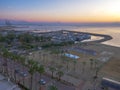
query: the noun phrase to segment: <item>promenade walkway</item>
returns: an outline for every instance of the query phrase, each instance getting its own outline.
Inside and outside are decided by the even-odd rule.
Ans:
[[[0,73],[0,90],[21,90],[17,85],[10,81],[8,80],[10,79],[8,79],[2,75]]]

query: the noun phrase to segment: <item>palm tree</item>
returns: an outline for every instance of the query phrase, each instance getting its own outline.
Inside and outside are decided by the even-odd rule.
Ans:
[[[95,67],[93,68],[97,68],[97,64],[98,64],[97,60],[94,60],[94,63]]]
[[[9,78],[8,69],[8,58],[10,55],[10,54],[7,49],[3,49],[3,55],[4,61],[3,65],[6,69],[6,74]]]
[[[46,53],[44,59],[44,65],[47,66],[47,62],[48,58],[46,57],[48,57],[48,53]]]
[[[7,61],[3,59],[5,59],[5,54],[6,50],[4,46],[0,46],[0,51],[1,59],[2,71],[3,75],[5,72],[6,62]]]
[[[44,66],[43,65],[39,65],[41,66],[38,66],[37,71],[38,71],[40,75],[40,80],[42,75],[45,71]],[[40,90],[41,90],[41,83],[40,85]]]
[[[0,53],[2,57],[3,60],[5,60],[1,62],[1,63],[3,67],[2,66],[2,71],[4,74],[6,68],[6,73],[8,77],[12,77],[12,68],[11,70],[8,66],[8,61],[11,61],[13,56],[13,54],[7,51],[9,50],[5,49],[7,48],[1,47],[1,53]],[[10,69],[10,73],[9,71]],[[8,69],[9,69],[9,70],[8,71]]]
[[[16,75],[18,72],[18,71],[15,66],[17,64],[15,63],[19,61],[19,57],[21,56],[13,54],[12,57],[13,62],[14,60],[13,66],[14,64],[14,69],[13,74],[14,72],[14,79],[16,83]]]
[[[62,61],[61,59],[62,63],[63,65],[65,62],[66,66],[67,72],[69,68],[69,59],[63,55],[62,57],[61,55],[61,57]]]
[[[96,67],[96,69],[94,78],[95,80],[98,76],[98,72],[100,71],[100,67]]]
[[[32,60],[28,60],[29,73],[31,74],[31,78],[30,81],[31,79],[30,84],[30,90],[32,90],[33,87],[32,86],[33,75],[36,71],[36,67],[39,66],[36,64],[38,63]]]
[[[38,66],[37,72],[38,71],[40,75],[40,79],[42,75],[45,71],[45,69],[43,65],[42,65]]]
[[[93,59],[90,59],[90,67],[92,70],[93,66]]]
[[[41,52],[39,50],[39,57],[41,61]]]
[[[10,66],[12,66],[11,70],[9,67],[10,71],[10,73],[11,77],[10,75],[11,79],[15,80],[14,76],[13,78],[12,75],[14,70],[14,66],[15,64],[14,63],[14,58],[15,54],[11,53],[9,55],[10,62],[13,64]],[[12,62],[12,61],[13,61],[13,62]]]
[[[84,60],[82,63],[83,65],[82,72],[84,73],[86,62]]]
[[[63,71],[59,71],[55,74],[58,75],[58,80],[61,80],[61,78],[64,74]]]
[[[70,60],[68,59],[66,59],[67,65],[66,66],[68,72],[69,69],[69,64]]]
[[[30,75],[31,73],[31,77],[30,81],[31,79],[30,86],[30,90],[32,90],[32,85],[33,75],[35,71],[34,68],[30,68],[29,71]]]
[[[44,52],[43,55],[43,59],[42,57],[43,61],[42,63],[45,64],[45,58],[46,54]]]
[[[25,58],[24,57],[20,57],[20,62],[22,66],[22,70],[24,73],[24,71],[25,67],[24,69],[25,65]],[[24,79],[25,77],[24,76],[22,77],[23,81],[23,86],[24,84]]]
[[[75,69],[77,62],[76,60],[73,60],[74,67],[74,71],[76,71],[76,67]]]
[[[58,90],[58,88],[54,85],[50,85],[48,90]]]
[[[54,74],[54,73],[56,70],[57,69],[53,67],[49,67],[49,71],[50,70],[52,74],[52,79]]]
[[[69,64],[70,60],[66,57],[64,56],[65,55],[61,56],[62,61],[61,59],[63,65],[65,63],[67,65],[65,65],[68,73],[69,68]]]

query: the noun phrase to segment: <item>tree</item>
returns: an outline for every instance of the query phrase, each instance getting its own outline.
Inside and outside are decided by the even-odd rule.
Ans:
[[[54,85],[50,85],[48,90],[58,90],[58,88]]]
[[[52,67],[49,67],[49,71],[50,70],[52,74],[52,78],[55,77],[53,76],[55,71],[56,71],[56,68]]]
[[[62,61],[61,59],[63,65],[65,63],[67,65],[65,65],[68,72],[69,68],[69,65],[70,59],[66,58],[68,57],[62,56],[61,57]]]
[[[84,60],[82,63],[83,65],[82,72],[84,73],[86,62]]]
[[[23,57],[18,58],[20,59],[20,62],[22,66],[22,71],[24,71],[25,67],[24,69],[25,65],[25,58]],[[24,80],[25,76],[22,77],[23,81],[23,86],[24,84]]]
[[[30,84],[31,82],[30,86],[30,90],[32,90],[33,87],[32,86],[33,75],[36,71],[36,68],[38,68],[37,65],[38,67],[38,63],[32,60],[30,60],[28,61],[29,73],[31,74],[31,78],[30,81],[31,79]]]
[[[58,75],[58,80],[61,80],[61,77],[65,74],[61,71],[59,71],[55,74]]]
[[[13,33],[10,33],[6,36],[7,40],[8,38],[11,43],[16,37],[17,36]]]
[[[32,35],[28,33],[26,33],[19,35],[18,38],[21,43],[30,43],[34,40],[34,36],[32,36]]]
[[[98,76],[98,72],[100,71],[100,67],[96,67],[94,79],[96,79]]]
[[[67,62],[66,69],[67,67],[67,72],[69,68],[69,64],[70,60],[66,59],[65,61]]]
[[[6,41],[6,37],[1,34],[0,35],[0,42],[5,42]]]
[[[45,69],[43,65],[42,65],[38,66],[37,72],[38,71],[40,75],[40,79],[42,75],[45,71]]]
[[[8,59],[10,56],[10,54],[7,49],[3,48],[3,55],[4,61],[3,65],[6,69],[6,73],[9,78],[8,69]]]
[[[95,58],[94,63],[94,68],[98,68],[97,67],[98,62]]]
[[[73,60],[74,67],[74,71],[76,71],[76,67],[77,61],[75,60]]]
[[[45,71],[44,66],[43,65],[39,65],[41,66],[38,66],[37,71],[38,71],[40,75],[40,80],[42,75]],[[40,90],[41,90],[41,83],[40,85]]]
[[[42,62],[45,66],[45,58],[46,54],[44,52],[43,55],[43,62]]]
[[[13,61],[12,66],[13,64],[13,69],[10,70],[14,73],[12,74],[14,74],[12,78],[13,78],[16,83],[16,75],[15,70],[16,66],[15,68],[16,63],[15,63],[18,59],[16,54],[10,53],[10,59]]]
[[[11,72],[8,71],[8,67],[10,69],[7,64],[9,60],[10,63],[13,59],[14,63],[18,58],[16,57],[19,56],[12,53],[8,52],[8,50],[4,47],[2,47],[0,48],[2,57],[3,57],[4,61],[2,61],[2,66],[3,66],[2,70],[3,74],[5,72],[5,68],[8,76],[9,78],[9,76],[11,77],[13,76],[10,76],[11,74],[13,69],[10,70]],[[15,73],[14,75],[14,79],[16,82]],[[15,68],[15,64],[13,63],[14,68]]]
[[[92,70],[93,66],[93,59],[90,59],[90,67]]]

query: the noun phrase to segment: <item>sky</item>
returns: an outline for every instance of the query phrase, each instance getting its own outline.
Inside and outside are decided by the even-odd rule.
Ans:
[[[120,0],[0,0],[0,19],[5,19],[20,20],[32,22],[120,22]]]

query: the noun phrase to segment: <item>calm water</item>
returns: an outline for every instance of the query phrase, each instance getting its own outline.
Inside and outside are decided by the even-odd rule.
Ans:
[[[104,34],[109,35],[113,37],[113,39],[105,42],[103,42],[103,44],[112,45],[113,46],[120,47],[120,27],[96,27],[98,28],[94,27],[86,27],[72,26],[42,26],[34,25],[30,25],[28,26],[17,26],[20,28],[14,28],[14,30],[21,30],[19,31],[24,30],[25,30],[37,32],[44,32],[49,31],[64,30],[70,30],[84,32],[89,32],[93,33]]]
[[[109,35],[113,37],[114,38],[110,40],[102,43],[103,44],[112,45],[113,46],[120,47],[120,27],[106,27],[102,28],[98,27],[100,28],[84,28],[74,29],[77,31],[88,32],[102,34]]]

